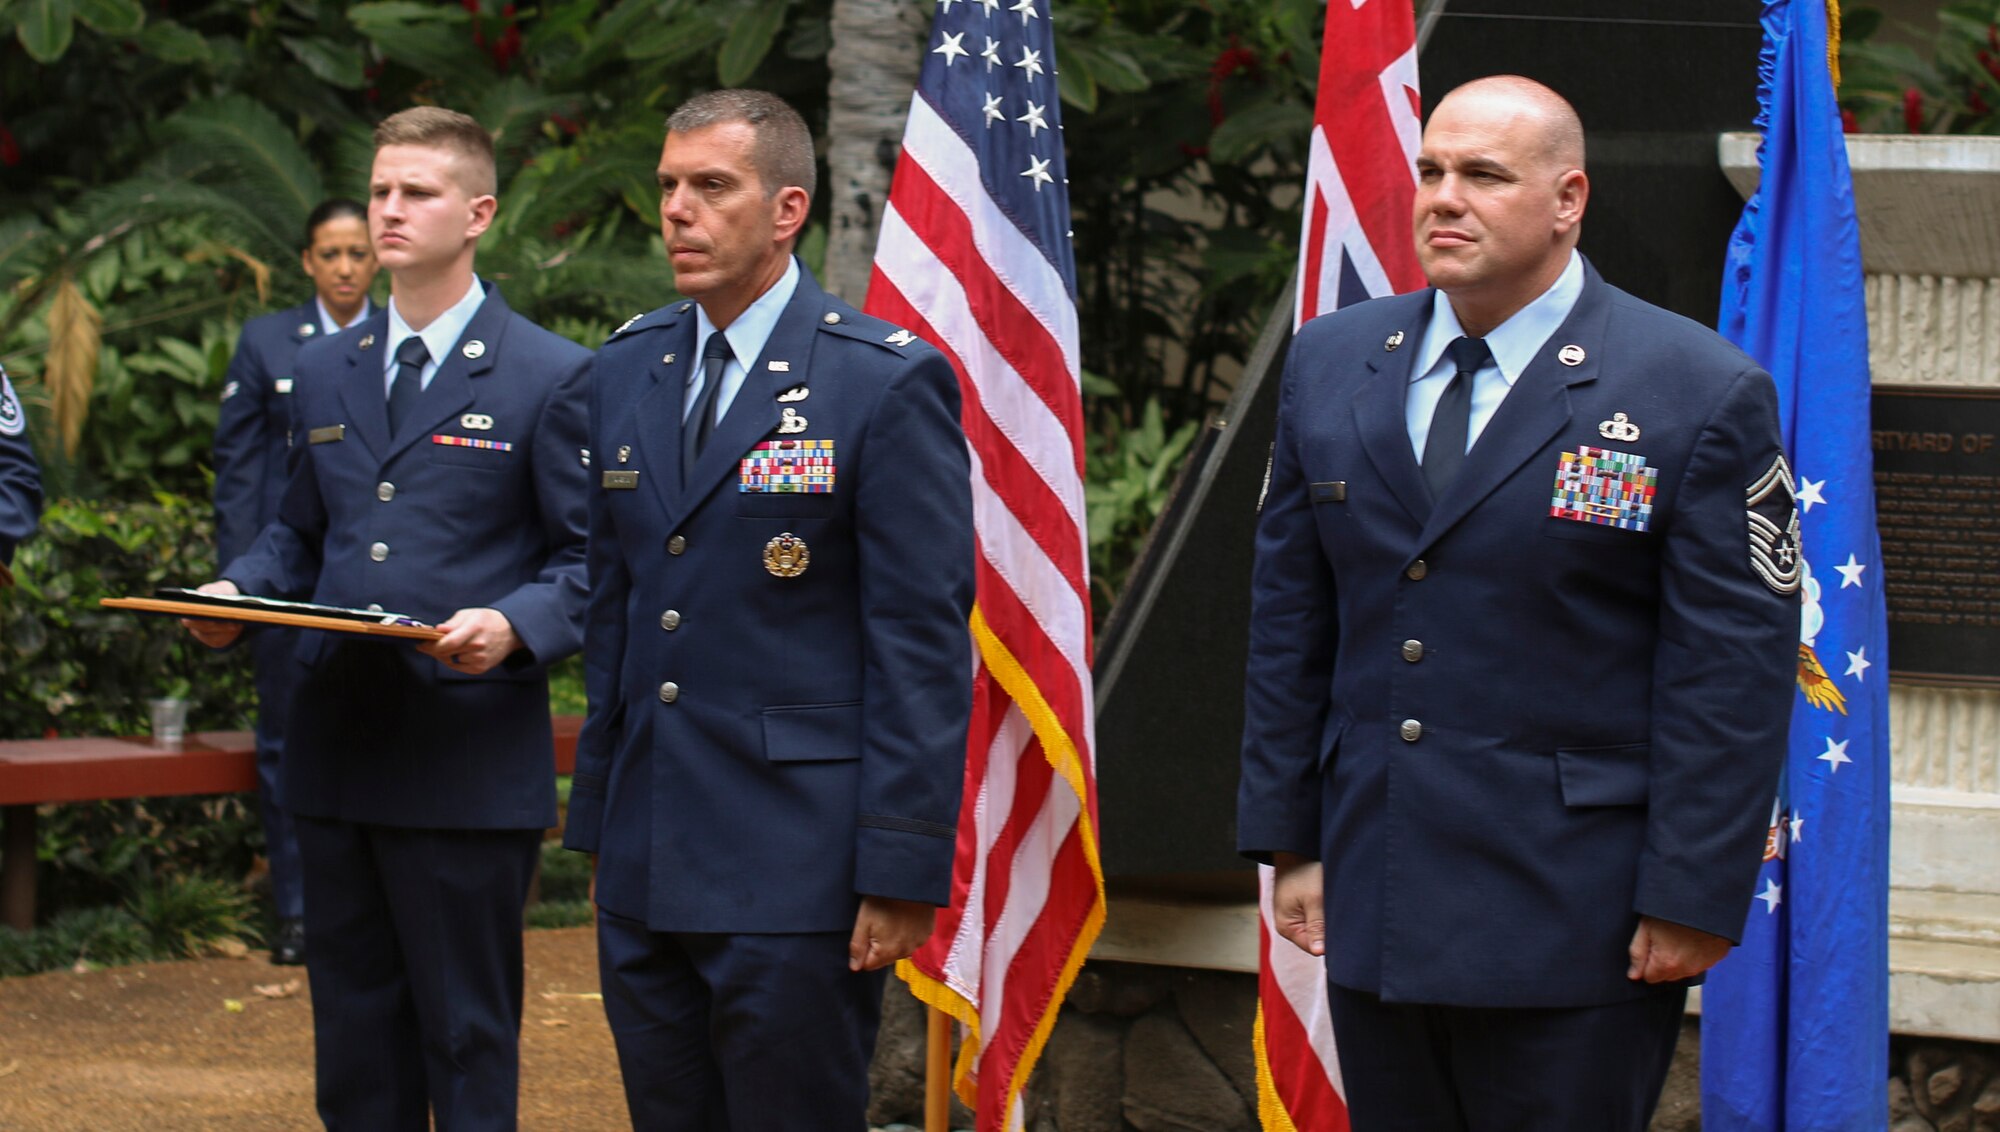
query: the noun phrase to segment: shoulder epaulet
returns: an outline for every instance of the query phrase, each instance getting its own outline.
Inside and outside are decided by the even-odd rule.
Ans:
[[[657,309],[632,316],[609,335],[607,343],[626,335],[640,332],[667,324],[693,309],[692,301],[683,300]]]
[[[848,309],[831,309],[822,314],[822,329],[849,339],[872,343],[905,354],[908,347],[922,342],[913,332],[878,318]]]

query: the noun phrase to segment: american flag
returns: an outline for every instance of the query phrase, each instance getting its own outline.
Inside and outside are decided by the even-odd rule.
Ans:
[[[882,226],[865,310],[913,331],[949,356],[962,382],[979,554],[977,599],[970,626],[977,641],[974,698],[952,900],[930,941],[897,969],[919,998],[957,1018],[966,1034],[954,1076],[959,1095],[976,1110],[980,1132],[1022,1127],[1021,1091],[1056,1019],[1057,1009],[1103,924],[1105,901],[1098,849],[1078,332],[1068,198],[1053,35],[1046,0],[940,0]]]
[[[1310,144],[1294,325],[1345,305],[1425,286],[1412,235],[1416,156],[1421,132],[1413,9],[1405,0],[1336,0],[1328,5],[1313,133]],[[1275,933],[1271,900],[1272,869],[1260,870],[1259,1007],[1253,1030],[1261,1123],[1266,1132],[1339,1132],[1349,1127],[1328,1007],[1325,964]]]

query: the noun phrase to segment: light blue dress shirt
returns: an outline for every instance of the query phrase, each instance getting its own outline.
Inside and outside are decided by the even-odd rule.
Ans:
[[[748,367],[759,358],[780,317],[793,296],[800,277],[797,258],[789,258],[785,275],[745,309],[723,332],[734,355],[725,367],[715,409],[715,421],[722,421],[747,377]],[[683,422],[693,405],[699,402],[706,377],[702,362],[709,338],[717,329],[697,303],[697,335],[695,343],[694,364],[690,366],[683,402]]]
[[[314,302],[321,331],[326,334],[330,335],[338,332],[346,327],[365,320],[373,314],[372,300],[365,296],[362,308],[352,321],[344,325],[338,322],[325,306],[322,299],[316,296]]]
[[[392,293],[388,306],[388,325],[385,345],[384,388],[386,397],[397,367],[396,352],[402,341],[414,334],[422,338],[430,356],[421,373],[420,389],[427,389],[442,361],[456,345],[485,298],[485,289],[476,277],[466,294],[421,331],[412,330],[399,313]]]
[[[1475,374],[1467,439],[1468,452],[1516,381],[1571,312],[1581,293],[1584,276],[1581,256],[1573,249],[1567,265],[1551,287],[1485,336],[1492,358]],[[1406,405],[1406,426],[1415,454],[1421,463],[1436,406],[1457,371],[1445,353],[1450,343],[1466,335],[1443,291],[1435,293],[1432,315],[1419,344]]]

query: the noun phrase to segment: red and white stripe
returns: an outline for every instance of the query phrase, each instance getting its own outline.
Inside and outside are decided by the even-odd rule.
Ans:
[[[997,207],[982,185],[973,152],[922,97],[914,98],[902,156],[884,216],[866,310],[916,333],[945,353],[960,376],[980,562],[973,630],[979,646],[953,898],[930,942],[898,970],[921,998],[953,1015],[967,1028],[956,1080],[982,1131],[1021,1128],[1020,1092],[1068,987],[1101,925],[1105,903],[1097,850],[1087,537],[1082,482],[1082,420],[1077,313],[1061,275]]]
[[[1304,222],[1299,259],[1295,327],[1346,302],[1417,289],[1425,285],[1413,244],[1414,168],[1421,132],[1413,10],[1401,0],[1332,0],[1328,5],[1314,127],[1309,151]],[[1260,868],[1259,1008],[1254,1039],[1259,1088],[1259,1115],[1265,1132],[1342,1132],[1349,1126],[1328,1008],[1325,964],[1275,933],[1271,900],[1272,869]],[[1344,259],[1364,294],[1341,295],[1341,265]],[[1327,907],[1328,919],[1339,916],[1339,908]]]

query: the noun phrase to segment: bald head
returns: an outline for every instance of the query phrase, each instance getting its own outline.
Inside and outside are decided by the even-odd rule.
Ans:
[[[1574,109],[1548,87],[1518,76],[1495,76],[1464,84],[1440,101],[1426,124],[1418,157],[1413,231],[1419,261],[1432,285],[1445,292],[1468,335],[1481,337],[1549,288],[1571,260],[1588,196],[1582,127]]]
[[[1583,126],[1574,108],[1560,94],[1540,83],[1518,75],[1496,75],[1470,81],[1449,92],[1433,112],[1440,113],[1455,101],[1469,103],[1485,113],[1510,113],[1517,116],[1535,143],[1534,157],[1554,167],[1585,169],[1585,144]]]

